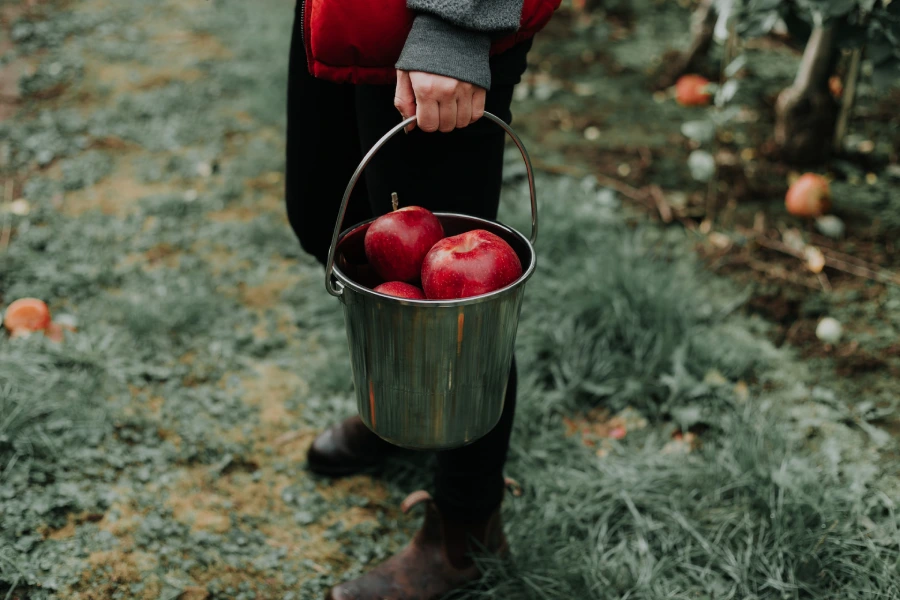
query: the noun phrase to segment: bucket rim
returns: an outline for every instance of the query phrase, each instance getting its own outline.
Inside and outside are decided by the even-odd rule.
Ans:
[[[520,277],[506,286],[488,293],[459,299],[447,300],[418,300],[401,298],[376,292],[352,280],[344,274],[335,263],[333,273],[341,287],[351,289],[357,293],[400,305],[423,306],[438,308],[451,308],[484,302],[503,295],[523,285],[532,275],[536,267],[536,254],[534,248],[529,239],[517,230],[499,222],[461,213],[441,212],[433,212],[436,217],[458,217],[471,221],[484,223],[497,227],[518,238],[528,249],[530,256],[530,261]],[[337,246],[348,235],[354,231],[375,221],[378,217],[374,217],[356,224],[343,231],[338,238]]]

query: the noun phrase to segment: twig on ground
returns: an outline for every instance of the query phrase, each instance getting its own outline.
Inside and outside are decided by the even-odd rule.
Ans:
[[[284,433],[279,436],[273,441],[273,445],[277,447],[284,445],[293,441],[303,436],[304,432],[297,430],[293,430]]]
[[[844,254],[842,259],[836,256],[834,251],[822,252],[825,257],[825,266],[847,273],[875,281],[900,285],[900,276],[859,259]],[[795,257],[805,262],[807,257],[803,250],[796,249],[780,241],[746,228],[738,228],[739,232],[749,237],[762,247]]]
[[[0,252],[4,252],[7,250],[11,236],[11,228],[12,230],[10,219],[8,214],[4,214],[3,223],[2,229],[0,229]]]
[[[791,325],[785,333],[784,339],[788,341],[792,341],[799,330],[802,326],[803,322],[804,321],[798,320]]]
[[[0,252],[5,252],[8,246],[11,236],[11,218],[8,212],[4,211],[2,228],[0,228]],[[4,187],[4,193],[3,200],[0,204],[4,204],[6,202],[12,202],[13,190],[13,182],[11,178],[6,181],[6,185]]]
[[[713,261],[708,267],[713,273],[724,267],[730,265],[744,263],[749,259],[749,256],[744,253],[736,254],[728,252],[725,252]]]
[[[820,286],[798,277],[794,276],[780,267],[772,265],[763,261],[757,259],[749,258],[746,263],[750,268],[764,273],[769,276],[786,280],[792,283],[806,287],[816,291],[820,291]]]
[[[758,234],[762,234],[765,230],[766,218],[765,212],[759,211],[754,216],[753,231]]]
[[[583,169],[567,165],[559,165],[545,162],[539,159],[532,159],[532,164],[534,168],[554,174],[559,174],[582,178],[589,174]]]
[[[647,168],[652,165],[653,160],[652,157],[652,153],[649,148],[643,146],[638,148],[638,152],[640,156],[642,168]]]
[[[601,186],[613,189],[627,198],[642,205],[651,210],[657,212],[665,223],[669,223],[675,218],[688,229],[693,230],[697,227],[694,223],[674,213],[666,200],[662,189],[655,184],[643,189],[636,188],[614,178],[598,173],[592,173]],[[566,175],[577,177],[584,177],[591,174],[582,169],[566,165],[555,165],[537,159],[532,161],[534,168],[550,173]]]
[[[661,218],[664,223],[670,223],[673,219],[672,209],[668,203],[662,190],[659,186],[654,184],[648,187],[652,199],[653,199],[658,210]]]
[[[827,257],[831,257],[832,259],[844,262],[864,268],[870,268],[874,265],[857,257],[847,254],[836,249],[831,245],[824,245],[820,242],[830,240],[823,236],[813,235],[811,239]],[[881,267],[874,266],[876,270]]]

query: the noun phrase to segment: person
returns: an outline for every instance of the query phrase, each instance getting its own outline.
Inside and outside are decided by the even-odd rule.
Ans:
[[[487,110],[510,123],[513,88],[524,72],[533,34],[545,24],[560,0],[480,0],[400,0],[399,12],[388,0],[326,0],[305,6],[302,0],[297,5],[290,54],[287,113],[286,200],[289,221],[304,250],[325,265],[343,190],[366,150],[404,117],[417,116],[407,135],[395,136],[372,160],[351,197],[344,223],[345,228],[391,210],[391,193],[396,191],[404,204],[495,219],[499,205],[505,134],[499,126],[479,117]],[[416,491],[403,504],[404,511],[423,501],[426,507],[423,526],[406,549],[358,579],[334,587],[327,596],[334,600],[422,600],[440,597],[480,577],[470,553],[476,547],[500,556],[508,550],[499,515],[505,487],[503,474],[516,405],[517,372],[513,361],[502,416],[491,433],[465,447],[438,453],[433,495]],[[373,434],[356,416],[335,425],[317,437],[308,452],[308,466],[315,474],[344,476],[368,470],[397,449]],[[391,31],[409,31],[399,41]]]

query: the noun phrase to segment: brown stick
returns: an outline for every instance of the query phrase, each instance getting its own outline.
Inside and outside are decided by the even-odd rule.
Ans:
[[[278,436],[273,442],[274,446],[282,446],[302,437],[304,434],[304,432],[297,430],[292,430],[284,433]]]
[[[854,260],[863,264],[854,264],[823,252],[825,256],[825,266],[847,273],[868,279],[885,283],[892,283],[900,286],[900,276],[855,258]],[[806,256],[802,250],[797,250],[779,241],[745,228],[739,228],[740,232],[748,236],[761,246],[806,261]]]
[[[672,209],[668,203],[662,190],[659,186],[654,184],[649,187],[650,196],[652,197],[659,212],[661,220],[665,223],[670,223],[673,219]]]
[[[5,252],[9,244],[11,236],[11,218],[8,212],[4,212],[2,232],[0,230],[0,251]],[[11,178],[6,181],[6,185],[4,187],[4,199],[8,199],[7,202],[12,202],[13,190],[13,180]],[[0,202],[1,206],[5,202]]]
[[[653,185],[648,188],[642,189],[635,188],[614,178],[598,173],[592,174],[600,185],[617,191],[625,197],[644,206],[650,210],[658,212],[662,220],[667,223],[674,219],[679,221],[686,229],[692,230],[696,229],[696,223],[672,211],[671,207],[665,199],[663,192],[658,186]],[[579,177],[586,177],[589,173],[582,169],[566,165],[559,165],[547,163],[539,159],[532,159],[532,165],[536,169],[551,173]],[[667,220],[659,205],[652,188],[657,188],[664,205],[668,210],[667,214],[670,220]]]
[[[602,174],[593,174],[599,184],[605,187],[615,190],[628,198],[646,205],[646,195],[639,190],[620,181]],[[571,176],[581,178],[585,177],[590,174],[583,169],[566,165],[559,165],[547,163],[539,159],[533,159],[532,162],[534,168],[551,173]]]
[[[838,251],[833,248],[825,247],[820,246],[820,250],[828,257],[830,256],[833,260],[835,260],[852,264],[865,268],[870,268],[870,263],[856,257]],[[875,269],[880,268],[876,266]]]
[[[3,228],[1,233],[0,231],[0,252],[6,252],[10,241],[11,235],[11,223],[7,214],[4,218],[4,223]]]
[[[575,177],[584,177],[588,174],[585,170],[567,165],[560,165],[548,163],[536,158],[532,160],[533,167],[540,170],[554,174],[558,174],[567,175]]]
[[[806,280],[792,275],[782,269],[777,268],[767,263],[751,258],[745,262],[751,268],[757,271],[762,272],[770,276],[785,280],[795,284],[803,286],[819,292],[820,286]]]

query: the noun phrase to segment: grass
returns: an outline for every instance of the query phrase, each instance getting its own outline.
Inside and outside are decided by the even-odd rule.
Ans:
[[[690,406],[707,411],[714,390],[705,380],[711,374],[733,381],[749,378],[774,357],[770,346],[726,318],[742,303],[741,294],[704,274],[685,252],[684,239],[669,238],[653,228],[628,229],[619,216],[604,222],[608,208],[592,206],[592,194],[564,189],[554,194],[553,187],[565,184],[547,177],[540,181],[548,196],[566,195],[581,213],[573,220],[570,205],[547,204],[542,211],[544,225],[538,245],[540,275],[530,287],[519,336],[523,354],[532,362],[539,387],[556,395],[568,410],[601,403],[616,411],[629,405],[654,418],[672,417],[672,412]],[[513,221],[520,216],[510,210]]]
[[[95,439],[97,431],[102,429],[102,417],[96,402],[105,374],[102,366],[89,355],[76,353],[66,354],[47,347],[51,344],[38,335],[0,347],[0,454],[0,483],[18,462],[38,457],[57,456],[77,439],[83,441]]]
[[[545,219],[554,224],[538,248],[544,268],[530,289],[529,304],[540,303],[543,311],[525,309],[522,344],[534,360],[517,419],[510,472],[526,485],[525,496],[508,502],[509,533],[516,557],[510,564],[487,561],[488,587],[460,595],[467,598],[553,599],[572,598],[890,598],[900,596],[900,522],[889,494],[893,480],[876,469],[859,468],[831,443],[813,444],[790,413],[798,404],[789,398],[790,382],[801,371],[785,357],[726,318],[737,297],[698,283],[699,271],[673,249],[652,242],[652,233],[598,225],[600,214],[584,222],[561,219],[564,210],[545,207]],[[654,419],[674,419],[676,425],[706,424],[697,452],[671,445],[665,425],[629,435],[627,444],[612,443],[603,457],[562,436],[564,414],[601,401],[615,407],[635,404]],[[750,375],[766,379],[768,390],[749,400],[735,393],[734,381]],[[595,260],[587,262],[578,253],[566,260],[566,247],[592,248]],[[711,386],[704,374],[712,371],[724,376]],[[678,423],[687,408],[693,418]]]
[[[0,338],[0,597],[69,598],[151,598],[199,588],[213,598],[319,598],[328,586],[366,570],[404,545],[417,520],[402,517],[393,505],[409,491],[430,484],[430,457],[390,463],[381,479],[360,478],[335,484],[309,476],[303,467],[304,445],[315,431],[355,410],[344,329],[337,302],[323,290],[321,269],[300,253],[279,209],[280,140],[271,135],[281,123],[290,6],[272,1],[253,11],[231,0],[220,0],[184,17],[194,33],[218,36],[233,55],[195,65],[205,76],[192,83],[165,80],[75,113],[50,110],[0,127],[32,213],[11,218],[14,234],[0,261],[2,299],[31,295],[49,299],[53,311],[77,314],[81,329],[59,346],[36,336],[23,341]],[[507,472],[524,485],[524,494],[504,505],[514,561],[482,561],[486,580],[456,597],[477,599],[664,598],[900,598],[900,535],[892,498],[899,492],[888,454],[895,444],[875,424],[889,408],[848,409],[846,400],[812,379],[797,359],[765,342],[766,323],[740,315],[744,293],[709,275],[693,260],[688,233],[636,224],[613,196],[590,180],[538,175],[542,211],[538,271],[529,285],[518,336],[522,394]],[[140,3],[119,3],[103,17],[56,15],[43,30],[21,32],[23,48],[71,49],[73,65],[86,42],[93,60],[147,60],[154,50],[125,17],[146,8]],[[92,210],[73,217],[57,211],[55,196],[116,176],[126,160],[144,180],[171,183],[176,191],[135,199],[115,218]],[[636,412],[648,425],[630,427],[622,441],[566,435],[568,428],[606,418],[598,409]],[[500,219],[526,231],[529,223],[521,168],[511,153]],[[75,142],[79,137],[129,139],[128,157],[88,149]],[[672,442],[675,432],[696,434],[698,448]],[[256,289],[256,304],[243,301],[246,290]],[[61,168],[30,171],[59,159]],[[190,202],[180,189],[201,189]],[[105,97],[78,88],[79,98]]]
[[[661,454],[662,438],[652,437],[639,447],[621,448],[600,460],[572,444],[568,446],[534,429],[529,447],[520,450],[513,462],[529,488],[524,498],[511,501],[510,533],[513,547],[519,549],[511,565],[487,563],[491,587],[465,596],[475,598],[894,598],[900,593],[898,520],[891,501],[873,480],[852,487],[849,475],[828,468],[823,456],[808,453],[774,408],[752,404],[735,408],[719,423],[722,433],[705,442],[702,451],[690,454]],[[521,414],[528,423],[542,416],[542,412]],[[552,461],[534,457],[532,448],[552,456]]]

